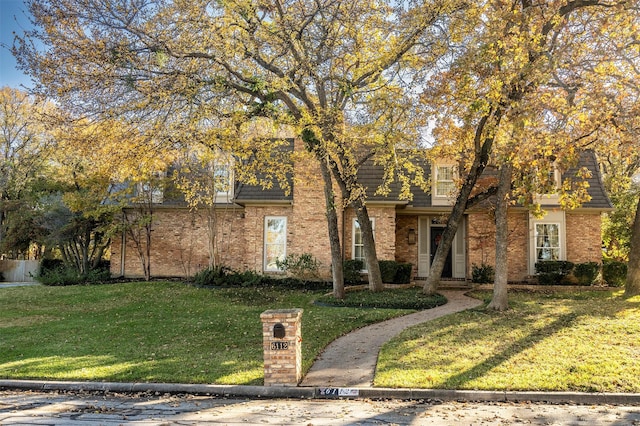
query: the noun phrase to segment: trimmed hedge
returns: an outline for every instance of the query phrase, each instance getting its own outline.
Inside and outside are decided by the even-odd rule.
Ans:
[[[603,264],[603,278],[607,285],[614,287],[621,287],[625,285],[628,267],[627,263],[616,261],[605,260]]]
[[[540,261],[535,264],[535,269],[538,279],[539,284],[544,285],[558,285],[567,284],[567,278],[574,268],[574,264],[569,261]]]
[[[353,259],[343,261],[343,271],[344,281],[345,285],[356,285],[362,283],[362,277],[361,272],[364,268],[364,264],[363,260]]]
[[[600,266],[597,262],[587,262],[585,263],[580,263],[575,265],[573,272],[574,277],[577,279],[579,285],[588,286],[593,284],[597,277],[599,272]]]
[[[412,264],[408,263],[403,263],[390,260],[381,260],[379,263],[383,283],[400,284],[406,284],[410,283],[412,267]]]
[[[203,269],[195,274],[191,281],[195,285],[201,287],[281,287],[312,290],[330,288],[332,283],[324,281],[315,281],[303,280],[291,277],[284,277],[267,275],[263,275],[253,271],[235,271],[225,266]]]

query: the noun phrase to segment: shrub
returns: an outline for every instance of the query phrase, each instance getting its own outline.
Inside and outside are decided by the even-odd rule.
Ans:
[[[575,265],[573,272],[574,277],[577,279],[579,285],[589,286],[593,283],[598,275],[599,270],[600,266],[597,262],[587,262],[585,263],[579,263]]]
[[[235,271],[225,266],[217,266],[219,267],[205,269],[197,273],[191,280],[196,286],[213,287],[280,287],[306,289],[323,289],[331,286],[331,283],[320,281],[307,282],[293,277],[285,277],[265,275],[250,270],[242,271]]]
[[[408,263],[402,263],[390,260],[381,260],[379,263],[383,283],[402,284],[406,284],[410,283],[412,268],[412,264]]]
[[[45,274],[50,271],[53,271],[58,270],[64,268],[64,262],[60,259],[55,259],[45,258],[41,260],[40,269],[40,274]]]
[[[44,285],[53,286],[62,286],[88,284],[99,284],[109,282],[111,278],[109,267],[104,265],[89,271],[85,274],[81,274],[74,268],[66,266],[61,262],[49,262],[45,267],[41,267],[40,273],[34,278]]]
[[[626,281],[627,269],[628,267],[626,263],[617,261],[605,260],[603,263],[603,279],[609,286],[614,287],[623,287]]]
[[[475,264],[472,265],[472,282],[484,284],[485,283],[493,283],[495,276],[495,272],[494,267],[483,263],[479,266]]]
[[[544,285],[561,285],[567,283],[567,278],[573,269],[574,265],[572,262],[566,261],[540,261],[535,264],[535,268],[539,284]]]
[[[2,271],[0,271],[0,282],[4,281],[4,275]]]
[[[381,260],[377,263],[379,263],[382,281],[385,283],[393,283],[396,273],[398,269],[398,263],[394,261],[390,260]]]
[[[226,276],[228,272],[232,272],[231,269],[224,266],[218,266],[214,267],[210,267],[202,270],[196,273],[192,279],[192,282],[199,286],[220,286],[224,285]]]
[[[281,269],[291,276],[305,281],[319,278],[319,269],[321,264],[311,253],[303,253],[299,255],[293,254],[288,255],[283,261],[276,260],[276,265]]]
[[[411,280],[412,266],[414,266],[410,263],[398,263],[398,268],[394,277],[393,284],[409,284]]]
[[[351,285],[360,284],[362,281],[361,271],[363,270],[364,266],[363,260],[353,259],[343,261],[343,269],[344,281],[346,285]]]

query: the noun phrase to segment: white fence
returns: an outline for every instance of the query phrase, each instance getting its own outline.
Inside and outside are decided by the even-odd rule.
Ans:
[[[35,260],[0,260],[0,272],[2,273],[5,282],[33,282],[35,281],[34,277],[38,274],[40,262]]]

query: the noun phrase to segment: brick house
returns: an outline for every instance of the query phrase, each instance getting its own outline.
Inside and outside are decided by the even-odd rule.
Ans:
[[[235,183],[227,192],[218,195],[216,206],[208,211],[190,209],[184,202],[158,199],[153,208],[151,274],[155,277],[187,277],[208,266],[210,256],[215,256],[217,263],[238,270],[253,270],[267,273],[278,272],[274,259],[287,254],[311,253],[321,262],[323,276],[330,277],[330,255],[323,189],[318,166],[311,160],[295,164],[291,193],[287,194],[276,185],[269,189]],[[512,207],[509,214],[509,281],[522,281],[534,273],[534,264],[541,259],[569,260],[576,263],[601,260],[601,214],[613,208],[604,190],[595,153],[582,152],[578,166],[589,169],[591,177],[587,178],[590,199],[577,209],[564,211],[560,207],[556,196],[543,196],[541,202],[547,213],[543,218],[535,218],[526,208]],[[374,229],[378,259],[413,263],[413,278],[428,277],[431,260],[443,229],[452,201],[448,194],[453,184],[454,169],[450,163],[425,165],[433,181],[430,194],[415,188],[413,201],[399,200],[397,189],[386,196],[374,195],[382,177],[382,168],[371,165],[362,168],[359,177],[369,194],[367,205]],[[466,212],[463,223],[456,236],[442,278],[470,279],[473,264],[495,265],[494,244],[495,226],[487,208],[479,207]],[[113,276],[139,277],[143,275],[135,246],[126,235],[113,239],[111,250],[111,271]],[[359,228],[353,211],[348,208],[338,212],[345,259],[364,257]],[[212,254],[209,241],[214,233],[217,250]],[[558,178],[575,175],[574,169],[563,174],[556,172]]]

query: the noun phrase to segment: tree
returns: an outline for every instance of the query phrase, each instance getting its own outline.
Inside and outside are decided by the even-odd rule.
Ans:
[[[7,221],[11,215],[10,211],[16,211],[25,201],[32,185],[37,182],[45,167],[46,154],[50,141],[44,128],[41,123],[41,118],[47,107],[22,91],[3,86],[0,90],[0,245],[2,245],[10,225]],[[22,244],[10,244],[15,248],[20,246],[22,252],[26,247]],[[20,220],[20,216],[15,216],[16,221]],[[19,237],[14,232],[13,237]]]
[[[596,103],[578,103],[573,98],[579,86],[572,86],[574,74],[570,66],[577,56],[588,56],[592,65],[617,52],[610,49],[600,51],[601,45],[586,39],[585,33],[592,37],[604,28],[635,10],[636,1],[616,2],[578,0],[546,2],[539,4],[524,0],[511,3],[480,3],[474,13],[470,14],[469,26],[460,30],[465,43],[447,71],[437,77],[438,84],[425,93],[425,101],[431,105],[438,120],[434,131],[445,154],[462,157],[461,184],[441,242],[438,247],[424,291],[431,294],[436,291],[447,254],[465,210],[473,201],[470,197],[475,184],[489,162],[495,145],[507,137],[514,123],[523,122],[535,108],[545,113],[535,118],[530,127],[541,127],[547,134],[547,138],[535,140],[522,158],[523,163],[542,155],[537,161],[563,150],[569,158],[579,145],[586,145],[585,139],[599,128],[597,115],[588,112],[600,111]],[[560,143],[550,138],[548,131],[554,127]]]
[[[496,226],[496,233],[495,254],[496,260],[493,297],[487,308],[501,311],[508,310],[507,284],[508,280],[508,249],[508,208],[510,204],[511,186],[512,181],[513,165],[507,161],[502,164],[500,171],[498,187],[496,198],[495,222]]]
[[[230,2],[188,1],[123,2],[84,0],[30,1],[29,6],[39,31],[33,31],[13,49],[22,66],[40,83],[39,89],[76,111],[126,117],[140,126],[143,133],[152,132],[160,140],[206,127],[208,144],[231,150],[241,157],[261,149],[257,140],[233,140],[228,136],[259,115],[293,126],[320,164],[324,185],[336,294],[341,294],[341,253],[332,177],[345,204],[353,206],[363,232],[370,285],[374,291],[382,288],[373,235],[367,211],[365,189],[358,183],[357,172],[363,162],[375,157],[389,166],[387,177],[391,180],[399,175],[422,176],[399,155],[398,147],[415,146],[426,119],[418,106],[416,93],[446,50],[443,30],[466,3],[454,0],[431,0],[408,4],[380,1],[278,1],[235,0]],[[27,38],[38,40],[48,49],[41,53],[30,45]],[[409,188],[409,179],[403,179],[403,185]]]
[[[221,266],[220,262],[221,252],[221,229],[224,224],[224,217],[227,212],[228,205],[232,202],[233,185],[233,160],[231,156],[218,150],[213,150],[202,146],[187,153],[177,161],[176,169],[170,177],[174,182],[176,186],[184,195],[186,201],[191,208],[198,211],[203,211],[206,216],[209,236],[209,268],[215,268]]]

